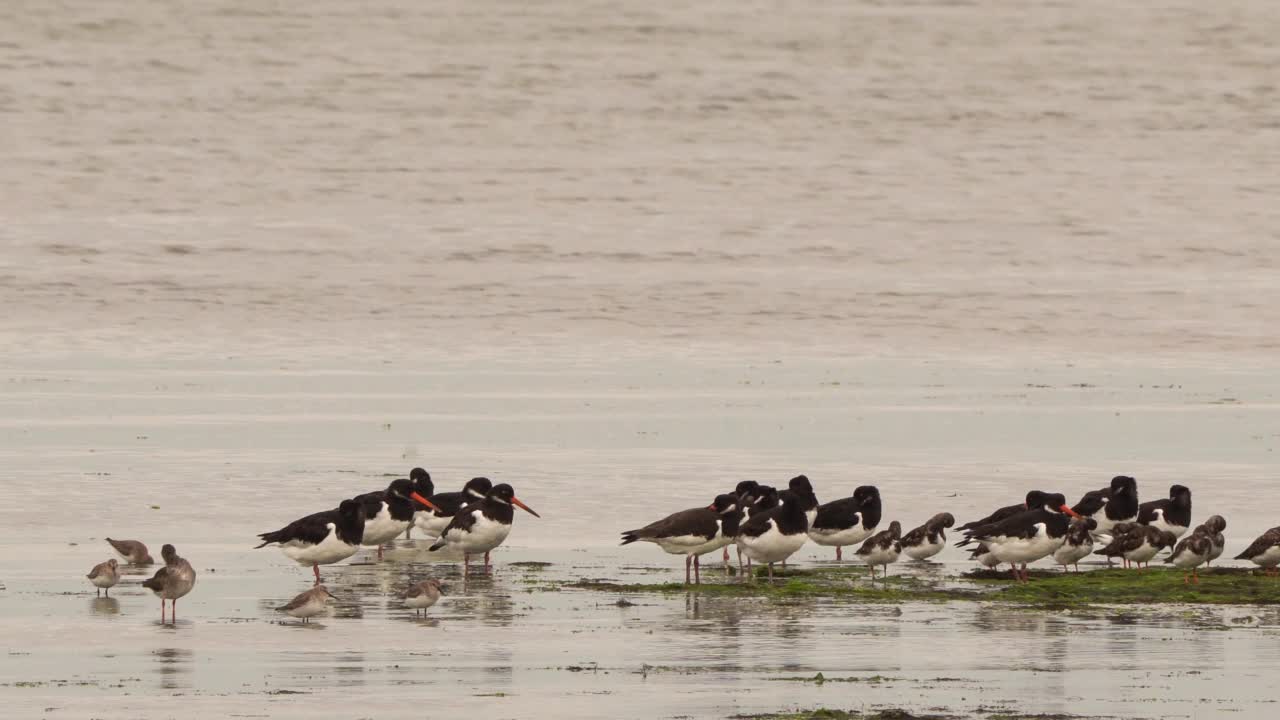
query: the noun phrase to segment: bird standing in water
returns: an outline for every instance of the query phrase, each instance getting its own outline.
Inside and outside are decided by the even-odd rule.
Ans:
[[[143,587],[151,590],[162,602],[162,625],[165,621],[165,601],[169,600],[172,604],[171,622],[176,624],[176,600],[188,594],[195,585],[196,573],[188,561],[178,555],[173,545],[165,544],[162,548],[162,557],[165,562],[165,567],[159,569],[153,577],[143,582]]]

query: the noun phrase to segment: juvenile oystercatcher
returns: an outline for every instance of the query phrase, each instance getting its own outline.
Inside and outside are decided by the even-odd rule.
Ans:
[[[483,552],[486,569],[490,563],[489,553],[502,544],[510,533],[514,515],[512,506],[516,506],[537,517],[541,516],[514,496],[514,489],[506,483],[493,486],[484,499],[466,506],[456,513],[446,528],[440,533],[439,538],[429,549],[435,551],[447,546],[461,550],[464,556],[464,578],[469,572],[469,556]]]
[[[162,601],[162,625],[165,621],[165,600],[170,600],[172,607],[170,623],[176,623],[176,600],[188,594],[194,587],[196,574],[189,562],[178,555],[173,545],[165,544],[162,548],[162,557],[166,566],[159,569],[152,577],[142,583],[143,587],[151,590]]]
[[[1106,495],[1106,503],[1102,512],[1093,516],[1097,523],[1095,538],[1099,536],[1110,536],[1115,525],[1119,523],[1132,523],[1137,521],[1140,506],[1136,480],[1129,476],[1115,476],[1103,491]]]
[[[1164,561],[1190,573],[1184,575],[1184,584],[1192,583],[1199,584],[1198,567],[1208,561],[1213,549],[1212,532],[1200,526],[1189,536],[1178,542],[1169,558]]]
[[[438,538],[457,513],[466,505],[484,500],[493,487],[492,481],[484,477],[475,477],[468,481],[460,492],[439,493],[429,496],[435,509],[428,513],[419,513],[415,515],[415,526],[430,538]]]
[[[1262,568],[1268,576],[1280,574],[1276,567],[1280,564],[1280,526],[1268,530],[1261,535],[1244,551],[1235,557],[1235,559],[1250,561]]]
[[[1097,526],[1096,520],[1090,516],[1081,516],[1072,519],[1063,543],[1053,554],[1054,562],[1063,566],[1064,572],[1068,571],[1068,566],[1074,566],[1079,573],[1078,562],[1089,555],[1094,550],[1094,541],[1092,532]],[[1078,512],[1079,503],[1073,510]]]
[[[974,541],[974,531],[979,528],[986,528],[1009,519],[1026,513],[1044,508],[1052,494],[1037,490],[1032,490],[1027,493],[1023,504],[1003,507],[993,512],[982,521],[974,521],[961,526],[957,530],[965,536],[954,545],[958,547],[964,547]]]
[[[1197,530],[1203,529],[1209,537],[1211,542],[1210,552],[1205,564],[1208,566],[1222,555],[1225,549],[1225,537],[1223,532],[1226,528],[1226,521],[1221,515],[1213,515],[1200,525]]]
[[[323,584],[317,584],[310,589],[299,594],[285,605],[276,608],[277,611],[283,612],[293,617],[302,619],[305,624],[309,619],[324,612],[329,599],[336,599]]]
[[[439,580],[433,578],[415,583],[401,595],[404,606],[415,610],[415,615],[420,614],[437,603],[441,596],[445,594],[444,589]]]
[[[712,505],[680,511],[639,529],[623,532],[621,546],[639,541],[652,542],[670,554],[684,554],[686,559],[686,584],[690,583],[690,566],[693,568],[695,584],[700,584],[700,565],[699,556],[732,543],[738,532],[742,514],[737,505],[739,499],[733,494],[723,494],[716,497]]]
[[[950,513],[943,512],[935,515],[922,525],[914,529],[901,538],[900,544],[903,553],[918,561],[924,561],[938,554],[944,548],[946,540],[945,529],[953,526],[955,522],[954,516]]]
[[[365,520],[361,544],[368,547],[376,547],[379,561],[383,558],[383,545],[395,539],[413,523],[415,515],[415,503],[432,511],[436,506],[416,490],[415,481],[407,479],[398,479],[391,482],[385,490],[362,494],[354,498],[363,508]]]
[[[100,596],[104,591],[109,598],[109,589],[117,584],[119,580],[118,561],[113,558],[102,563],[96,564],[86,576],[97,589],[96,593]]]
[[[344,501],[335,509],[312,514],[295,521],[277,531],[260,534],[259,538],[264,541],[254,549],[277,543],[286,556],[302,565],[312,565],[316,584],[320,584],[319,565],[335,563],[353,556],[360,546],[363,536],[365,521],[362,503],[351,499]]]
[[[1143,503],[1139,506],[1138,523],[1173,533],[1175,537],[1180,537],[1187,531],[1191,524],[1192,502],[1190,489],[1184,486],[1175,484],[1169,488],[1169,498]]]
[[[1022,504],[1001,507],[982,519],[969,522],[956,528],[957,532],[965,533],[965,537],[955,544],[959,547],[964,547],[971,542],[971,531],[978,527],[989,526],[1020,514],[1043,507],[1047,493],[1037,490],[1032,490],[1027,493]]]
[[[1112,541],[1104,548],[1094,554],[1110,557],[1123,557],[1127,567],[1134,563],[1139,569],[1163,549],[1172,547],[1178,540],[1173,533],[1149,525],[1133,524],[1117,524],[1113,529]]]
[[[969,529],[967,540],[976,540],[987,545],[993,555],[1001,562],[1012,564],[1015,579],[1025,583],[1028,579],[1026,565],[1050,555],[1064,543],[1069,524],[1068,516],[1074,517],[1074,511],[1067,505],[1063,495],[1056,493],[1040,493],[1036,498],[1028,497],[1028,503],[1036,503],[1037,507],[993,523]],[[1022,563],[1022,569],[1020,574],[1016,563]]]
[[[410,471],[409,478],[412,482],[414,491],[428,499],[432,499],[434,494],[434,484],[428,472],[424,468],[416,467]],[[410,539],[412,530],[420,518],[425,522],[427,516],[431,514],[432,510],[415,508],[414,523],[405,530],[405,540]]]
[[[738,533],[738,544],[749,560],[767,564],[769,579],[773,577],[772,566],[774,562],[784,561],[802,547],[808,536],[808,513],[819,505],[807,477],[798,476],[790,481],[786,496],[778,507],[754,513],[751,517],[744,521]]]
[[[869,485],[856,487],[852,496],[831,501],[820,506],[808,532],[810,538],[815,544],[836,547],[836,561],[842,560],[842,546],[859,544],[875,532],[882,517],[882,506],[880,494],[877,487]]]
[[[897,561],[902,550],[901,543],[901,524],[897,521],[892,521],[887,530],[879,532],[867,539],[856,552],[857,556],[868,565],[873,579],[875,578],[874,568],[878,564],[884,568],[883,576],[887,578],[887,569],[888,565]]]
[[[110,538],[105,539],[130,565],[150,565],[154,563],[145,544],[139,541],[131,540],[114,540]]]

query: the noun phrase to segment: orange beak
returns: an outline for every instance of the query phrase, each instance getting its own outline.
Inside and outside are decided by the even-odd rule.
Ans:
[[[427,499],[415,491],[410,493],[410,497],[414,500],[432,510],[438,510],[437,506],[436,506]]]
[[[1075,512],[1068,506],[1064,504],[1065,505],[1060,506],[1060,510],[1069,516],[1077,518],[1082,517]]]
[[[513,496],[512,499],[512,503],[536,517],[541,517],[538,513],[533,510]]]

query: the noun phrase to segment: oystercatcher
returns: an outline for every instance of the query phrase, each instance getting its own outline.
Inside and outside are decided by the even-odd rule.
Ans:
[[[1175,537],[1180,537],[1190,528],[1192,511],[1191,492],[1187,487],[1175,484],[1170,487],[1168,498],[1140,504],[1138,523],[1173,533]]]
[[[639,541],[652,542],[670,554],[683,554],[686,559],[686,584],[690,583],[690,567],[694,568],[694,584],[700,584],[700,555],[724,547],[733,542],[738,532],[742,514],[737,505],[738,497],[732,494],[723,494],[716,497],[712,505],[680,511],[639,529],[623,532],[621,546]]]
[[[877,486],[865,485],[856,488],[852,496],[835,500],[820,506],[808,532],[809,537],[815,544],[836,547],[836,561],[842,560],[842,546],[859,544],[875,532],[882,517],[882,502]]]
[[[277,543],[286,556],[302,565],[312,565],[316,586],[321,583],[318,565],[335,563],[355,555],[363,538],[365,520],[362,504],[354,499],[343,500],[338,508],[309,515],[293,522],[279,530],[260,534],[259,538],[264,541],[254,549]]]
[[[780,494],[781,503],[778,507],[755,513],[742,524],[738,536],[738,544],[749,560],[767,564],[769,579],[773,578],[772,563],[784,561],[798,550],[807,539],[808,513],[817,508],[818,503],[808,479],[804,475],[791,479],[785,498]]]
[[[415,526],[430,538],[437,538],[449,524],[458,511],[467,505],[484,500],[493,487],[492,481],[484,477],[474,477],[466,483],[462,491],[435,494],[428,497],[436,508],[428,513],[415,513]]]
[[[417,491],[415,481],[407,479],[398,479],[391,482],[385,490],[372,492],[356,496],[354,500],[361,503],[366,518],[363,531],[361,544],[368,547],[376,547],[379,561],[383,558],[383,545],[397,537],[413,523],[415,515],[415,503],[432,511],[436,506]]]
[[[1115,524],[1136,522],[1139,514],[1139,499],[1136,480],[1129,476],[1115,476],[1102,492],[1106,493],[1106,503],[1102,512],[1094,515],[1097,525],[1095,536],[1110,536]]]
[[[424,468],[416,467],[410,471],[409,478],[413,483],[413,490],[427,499],[432,499],[434,492],[434,484],[428,472]],[[428,509],[420,510],[415,508],[414,521],[405,531],[405,540],[410,539],[412,530],[421,516],[422,520],[426,523],[426,516],[430,515],[432,511]]]
[[[1075,516],[1074,511],[1067,505],[1063,495],[1056,493],[1040,493],[1036,498],[1028,496],[1028,503],[1037,503],[1037,507],[993,523],[969,529],[967,540],[976,540],[987,545],[993,555],[1001,562],[1012,564],[1015,579],[1025,583],[1028,579],[1026,564],[1051,555],[1064,543],[1069,524],[1068,516]],[[1020,575],[1016,563],[1023,564]]]
[[[513,505],[537,517],[541,516],[514,496],[513,487],[504,483],[493,486],[483,500],[470,504],[458,511],[436,541],[429,549],[434,552],[448,545],[463,551],[464,577],[469,573],[469,556],[483,552],[486,569],[490,563],[489,553],[502,544],[510,533],[514,516]]]
[[[971,531],[978,527],[989,526],[1020,514],[1043,507],[1047,493],[1037,490],[1032,490],[1027,493],[1023,504],[1001,507],[982,519],[969,522],[960,526],[955,530],[965,534],[964,538],[955,544],[959,547],[964,547],[971,542]]]

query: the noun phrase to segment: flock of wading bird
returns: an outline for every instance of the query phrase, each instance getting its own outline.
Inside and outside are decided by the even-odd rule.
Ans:
[[[362,494],[342,501],[336,508],[307,515],[275,531],[262,533],[260,547],[276,544],[287,557],[314,570],[314,586],[277,610],[305,620],[323,612],[332,595],[321,582],[319,566],[333,564],[351,557],[362,547],[376,548],[378,561],[383,559],[383,547],[403,533],[408,537],[414,527],[435,540],[428,550],[450,549],[462,553],[465,579],[469,574],[472,555],[483,555],[485,570],[490,568],[490,552],[502,544],[511,532],[515,506],[537,517],[538,513],[517,499],[510,484],[494,484],[484,476],[471,479],[460,492],[435,493],[430,475],[422,468],[413,468],[408,479],[394,479],[385,489]],[[141,584],[161,598],[162,624],[166,616],[165,600],[172,602],[171,621],[176,621],[176,601],[193,590],[197,576],[190,563],[178,555],[173,545],[164,544],[162,556],[166,565]],[[429,578],[411,584],[401,595],[405,607],[421,612],[435,604],[445,589],[437,579]],[[94,567],[87,577],[102,593],[119,583],[120,575],[118,561],[113,558]],[[106,539],[132,565],[149,565],[154,562],[142,541]]]
[[[751,562],[766,564],[772,580],[774,563],[784,563],[808,541],[836,548],[836,561],[843,559],[842,547],[860,544],[854,555],[869,567],[874,579],[876,565],[887,571],[903,554],[923,562],[943,551],[946,543],[945,530],[954,526],[955,517],[942,512],[904,535],[897,520],[881,531],[882,507],[879,489],[870,485],[857,487],[851,496],[820,505],[807,476],[792,477],[785,491],[743,480],[732,492],[718,495],[710,505],[677,512],[642,528],[622,533],[622,544],[651,541],[670,554],[685,555],[685,583],[700,583],[700,556],[723,548],[723,564],[729,571],[729,545],[737,545],[739,569],[753,579]],[[955,545],[969,548],[970,557],[990,569],[1008,563],[1015,581],[1028,582],[1027,564],[1049,557],[1066,571],[1091,554],[1122,560],[1126,567],[1144,567],[1163,550],[1173,549],[1165,562],[1185,571],[1184,583],[1199,583],[1198,569],[1218,558],[1224,550],[1226,521],[1214,514],[1184,538],[1192,523],[1191,490],[1182,485],[1172,485],[1166,498],[1139,503],[1137,484],[1133,477],[1116,476],[1106,488],[1089,491],[1072,507],[1062,494],[1032,490],[1021,502],[997,509],[989,515],[955,528],[965,536]],[[1235,559],[1252,561],[1274,577],[1280,564],[1280,530],[1278,526],[1261,535]]]

